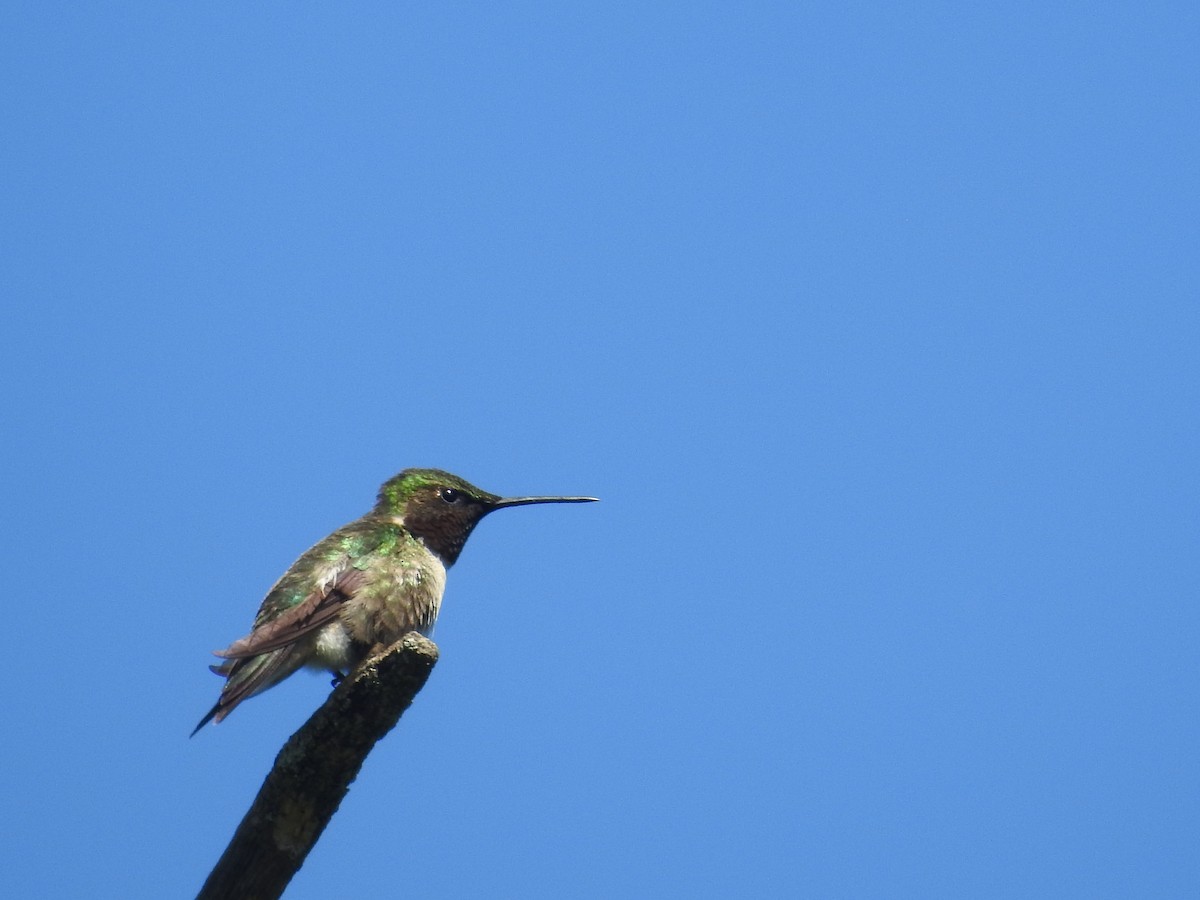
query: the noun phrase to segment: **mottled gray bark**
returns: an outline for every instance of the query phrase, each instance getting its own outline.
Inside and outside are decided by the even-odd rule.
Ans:
[[[415,632],[365,660],[330,695],[328,699],[284,745],[255,800],[198,895],[198,900],[269,900],[280,897],[344,798],[372,746],[395,725],[426,681],[439,655],[435,644]]]

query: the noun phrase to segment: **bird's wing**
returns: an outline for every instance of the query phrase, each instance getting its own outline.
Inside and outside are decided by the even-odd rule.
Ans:
[[[346,601],[362,589],[367,577],[364,571],[369,557],[399,539],[399,529],[379,529],[378,523],[361,520],[338,530],[306,551],[270,591],[261,606],[251,633],[216,654],[226,660],[212,669],[226,679],[219,700],[197,726],[196,732],[210,720],[221,721],[243,700],[274,685],[304,665],[310,655],[302,640],[337,618]],[[316,590],[308,587],[314,565],[328,573]]]
[[[326,590],[311,592],[302,602],[274,618],[258,626],[248,635],[214,654],[227,659],[246,659],[291,645],[301,638],[317,630],[337,618],[343,603],[350,599],[363,583],[366,575],[360,570],[351,566],[342,570]]]
[[[195,728],[193,735],[212,719],[220,723],[243,700],[266,689],[291,674],[303,665],[305,653],[295,645],[298,640],[336,619],[343,603],[359,589],[365,577],[364,573],[350,565],[348,556],[346,566],[324,590],[312,592],[298,605],[259,625],[249,635],[214,655],[225,658],[226,662],[210,668],[227,679],[217,702]]]

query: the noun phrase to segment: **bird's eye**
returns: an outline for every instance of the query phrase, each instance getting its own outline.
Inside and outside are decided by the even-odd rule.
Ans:
[[[457,503],[461,498],[461,492],[452,488],[445,488],[441,490],[439,495],[442,500],[448,503]]]

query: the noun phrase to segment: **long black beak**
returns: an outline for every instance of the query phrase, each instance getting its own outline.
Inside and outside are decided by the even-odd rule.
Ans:
[[[599,498],[587,497],[530,497],[502,498],[491,504],[494,509],[524,505],[548,503],[572,503],[597,502]]]

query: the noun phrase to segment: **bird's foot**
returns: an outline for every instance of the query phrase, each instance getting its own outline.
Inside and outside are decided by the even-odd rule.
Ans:
[[[336,688],[347,676],[345,673],[335,670],[331,681],[331,685]]]

